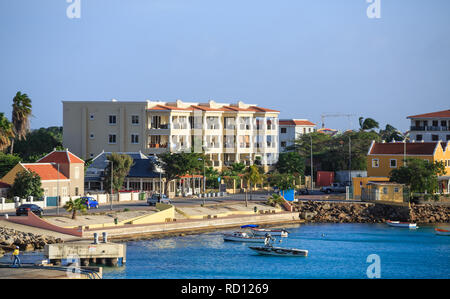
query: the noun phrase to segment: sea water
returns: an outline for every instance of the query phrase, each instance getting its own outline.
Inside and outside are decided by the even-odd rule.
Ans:
[[[247,247],[261,244],[257,243],[223,242],[223,233],[234,231],[228,230],[193,235],[127,242],[127,258],[126,265],[122,267],[104,268],[103,278],[216,278],[220,279],[249,278],[253,279],[300,278],[367,278],[368,268],[373,269],[375,260],[367,257],[377,256],[379,278],[450,278],[450,237],[435,235],[433,226],[419,228],[415,230],[389,227],[385,224],[307,224],[286,227],[290,233],[288,238],[277,239],[277,246],[289,247],[309,250],[308,257],[284,257],[259,255]],[[44,257],[37,254],[29,254],[22,257],[25,261]]]

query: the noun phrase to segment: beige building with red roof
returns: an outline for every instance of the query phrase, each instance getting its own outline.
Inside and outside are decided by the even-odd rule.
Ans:
[[[40,176],[44,195],[52,197],[59,195],[63,197],[70,196],[77,196],[84,195],[84,161],[68,151],[57,151],[55,150],[39,160],[35,163],[19,163],[4,176],[1,181],[12,186],[17,174],[22,171],[34,172]]]
[[[414,141],[423,141],[427,142],[434,141],[450,141],[450,109],[446,110],[435,112],[410,116],[406,117],[411,120],[410,135],[410,139]]]
[[[141,152],[145,154],[159,154],[167,152],[180,152],[184,151],[205,152],[213,163],[214,167],[220,169],[234,162],[242,162],[250,164],[259,157],[263,165],[270,166],[278,161],[278,117],[279,111],[241,102],[231,104],[212,101],[205,103],[176,101],[170,102],[147,101],[143,102],[128,102],[112,100],[113,101],[63,101],[63,124],[64,130],[63,145],[78,155],[84,158],[93,158],[103,151],[108,152]]]
[[[279,153],[286,151],[286,149],[294,144],[294,140],[302,136],[301,135],[310,133],[316,131],[316,124],[313,123],[306,119],[280,119],[279,122]]]

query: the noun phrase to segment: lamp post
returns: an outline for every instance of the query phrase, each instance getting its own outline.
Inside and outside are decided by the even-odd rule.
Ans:
[[[204,197],[206,193],[205,190],[206,181],[205,168],[205,159],[203,158],[198,158],[198,161],[203,161],[203,195],[202,197],[203,201],[203,205],[205,204],[205,200]]]
[[[110,204],[110,210],[113,210],[113,161],[111,160],[105,160],[105,162],[109,163],[110,161],[111,165],[111,186],[110,190],[111,188]]]
[[[311,149],[310,147],[311,159],[311,164],[310,162],[311,166],[311,191],[313,191],[313,158],[312,143],[312,137],[310,134],[310,140],[311,144],[310,142]]]
[[[57,215],[59,215],[59,206],[60,202],[59,197],[59,174],[60,170],[59,163],[51,162],[52,165],[57,165],[57,200],[56,204],[57,208]]]

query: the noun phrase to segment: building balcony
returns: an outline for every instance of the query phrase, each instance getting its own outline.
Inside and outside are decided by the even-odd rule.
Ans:
[[[154,124],[152,123],[150,127],[150,129],[169,129],[170,127],[170,125],[168,124]]]
[[[433,132],[440,131],[450,131],[450,128],[445,126],[411,126],[410,129],[412,131],[429,131]]]

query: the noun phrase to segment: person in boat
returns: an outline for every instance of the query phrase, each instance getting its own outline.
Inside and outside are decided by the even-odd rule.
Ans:
[[[267,232],[265,236],[264,245],[267,247],[272,247],[272,244],[275,239],[268,233]]]

